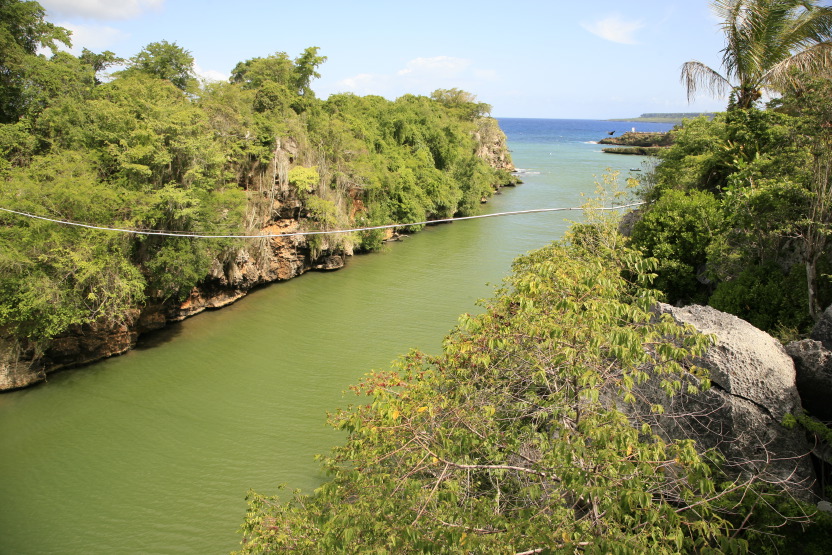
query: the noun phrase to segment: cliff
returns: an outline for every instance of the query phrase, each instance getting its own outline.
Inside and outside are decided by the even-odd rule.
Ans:
[[[129,311],[116,321],[103,319],[80,325],[73,325],[44,345],[0,333],[0,391],[22,388],[46,380],[48,373],[79,366],[124,353],[133,348],[141,335],[197,314],[205,310],[223,307],[243,297],[252,289],[272,282],[288,280],[312,270],[322,271],[337,270],[357,251],[356,237],[302,235],[249,239],[214,259],[209,272],[184,298],[148,303]],[[315,172],[318,182],[305,189],[292,181],[292,170],[310,157],[308,146],[303,145],[303,138],[288,137],[276,141],[269,162],[245,178],[248,199],[245,216],[247,235],[276,235],[319,229],[321,225],[310,198],[334,198],[328,184],[343,179],[344,168],[339,173],[321,164]],[[480,118],[471,134],[475,156],[497,171],[490,190],[515,183],[509,173],[514,169],[504,135],[492,118]],[[338,199],[340,220],[333,228],[353,227],[368,219],[363,185],[354,181],[341,184]]]

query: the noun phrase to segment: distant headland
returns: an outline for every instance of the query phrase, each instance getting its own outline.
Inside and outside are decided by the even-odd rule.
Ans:
[[[607,121],[614,121],[664,123],[681,123],[683,119],[693,118],[701,116],[706,116],[712,119],[716,114],[712,112],[703,112],[701,113],[644,113],[637,117],[627,118],[621,118],[611,119]]]

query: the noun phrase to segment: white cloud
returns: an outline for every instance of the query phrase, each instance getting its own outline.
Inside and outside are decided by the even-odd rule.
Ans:
[[[342,90],[364,95],[375,94],[391,98],[407,93],[424,94],[439,88],[461,88],[467,90],[479,90],[478,84],[499,80],[496,70],[475,68],[471,60],[446,56],[437,56],[428,58],[416,58],[406,63],[404,67],[390,74],[380,74],[362,73],[342,80],[336,84]]]
[[[367,73],[363,73],[352,77],[344,79],[337,84],[345,90],[361,94],[381,94],[387,87],[389,83],[389,78],[381,75],[376,75]]]
[[[79,17],[100,20],[121,20],[134,18],[149,10],[159,10],[166,0],[40,0],[40,4],[48,11],[51,16],[70,17]]]
[[[223,73],[219,71],[207,69],[203,69],[198,63],[194,63],[194,71],[197,76],[202,79],[211,82],[223,81],[227,81],[231,76]]]
[[[617,15],[612,15],[603,19],[594,22],[581,24],[583,28],[595,35],[606,40],[623,44],[637,44],[634,34],[645,26],[642,21],[631,21],[625,20]]]
[[[99,25],[81,25],[69,23],[58,23],[59,26],[66,28],[72,31],[71,40],[73,46],[71,52],[76,55],[80,54],[83,48],[87,48],[95,52],[99,52],[108,49],[113,45],[128,37],[124,32],[111,27]]]

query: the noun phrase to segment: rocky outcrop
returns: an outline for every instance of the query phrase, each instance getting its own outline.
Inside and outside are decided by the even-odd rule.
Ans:
[[[617,137],[609,137],[599,140],[599,144],[616,146],[601,149],[603,153],[640,155],[644,156],[656,154],[660,150],[672,144],[672,138],[670,133],[652,132],[627,132]]]
[[[97,321],[89,324],[73,326],[63,334],[55,338],[41,353],[33,344],[7,337],[0,342],[0,351],[6,355],[0,362],[0,391],[22,388],[46,380],[47,374],[66,368],[81,365],[126,352],[135,346],[139,335],[165,326],[172,317],[164,315],[164,307],[160,305],[152,305],[140,310],[129,311],[122,322]]]
[[[830,305],[824,312],[814,327],[810,335],[811,338],[821,343],[827,350],[832,350],[832,305]]]
[[[343,236],[325,237],[315,241],[304,235],[286,235],[309,229],[303,224],[313,220],[301,197],[315,193],[312,188],[301,192],[289,184],[289,171],[300,155],[302,149],[294,139],[284,138],[277,141],[272,159],[259,174],[240,177],[250,195],[246,216],[248,234],[265,236],[248,242],[234,252],[225,253],[223,259],[214,260],[208,276],[181,301],[154,304],[131,311],[119,323],[99,322],[71,328],[44,347],[38,348],[0,335],[0,391],[16,389],[44,381],[50,372],[85,364],[123,353],[133,348],[141,334],[211,309],[220,308],[236,301],[258,286],[294,278],[308,271],[332,271],[342,268],[353,253],[352,246]],[[509,172],[514,170],[504,134],[495,119],[481,118],[476,134],[477,154],[495,168]],[[345,184],[342,192],[347,200],[349,219],[355,219],[358,213],[365,211],[360,188]],[[322,174],[322,182],[329,182],[334,176]],[[513,185],[513,181],[494,185]]]
[[[714,344],[694,364],[709,371],[711,387],[704,392],[692,394],[687,391],[688,384],[700,388],[701,382],[691,374],[685,376],[681,391],[669,399],[661,386],[662,376],[656,376],[638,387],[639,401],[635,410],[637,414],[649,414],[649,405],[662,404],[665,410],[663,414],[646,417],[655,430],[664,438],[694,438],[701,449],[717,449],[726,459],[726,470],[735,477],[757,476],[767,482],[781,485],[802,498],[809,500],[815,477],[809,456],[812,448],[799,431],[788,429],[781,424],[785,415],[801,409],[801,402],[796,388],[795,369],[791,358],[777,340],[741,319],[706,306],[673,307],[662,303],[656,313],[670,315],[676,322],[690,325],[700,332],[714,336]]]
[[[832,306],[829,306],[824,312],[812,330],[810,338],[789,343],[786,347],[787,352],[791,355],[795,363],[797,376],[797,387],[803,403],[803,407],[809,415],[824,422],[832,422],[832,406],[829,401],[832,397]]]
[[[637,147],[663,147],[672,144],[671,134],[668,132],[625,132],[624,134],[614,137],[607,137],[600,140],[598,144]]]
[[[811,339],[800,340],[786,344],[786,350],[795,362],[796,372],[796,385],[801,398],[803,407],[809,415],[826,422],[832,422],[832,406],[829,401],[832,397],[832,352],[819,341]]]
[[[479,128],[475,137],[476,142],[479,146],[476,152],[477,156],[487,161],[492,167],[512,173],[515,169],[506,142],[506,137],[500,128],[496,120],[489,118],[481,118],[479,124]]]

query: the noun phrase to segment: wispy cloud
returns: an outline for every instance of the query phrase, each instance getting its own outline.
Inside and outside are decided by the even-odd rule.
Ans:
[[[367,73],[362,73],[342,80],[337,84],[346,90],[362,94],[379,94],[382,90],[386,88],[390,78],[385,78],[384,76]]]
[[[581,23],[582,27],[591,33],[606,40],[622,44],[638,44],[634,34],[646,25],[640,20],[626,20],[617,15],[612,15],[602,19],[588,23]]]
[[[227,81],[230,77],[230,75],[214,70],[202,68],[198,63],[194,63],[194,71],[198,77],[206,81],[210,82]]]
[[[496,70],[476,68],[471,60],[447,56],[415,58],[406,63],[404,67],[390,74],[382,74],[362,73],[342,80],[337,84],[341,89],[359,94],[375,94],[391,97],[409,92],[426,93],[439,88],[474,88],[478,83],[497,80],[498,76]]]
[[[166,0],[40,0],[40,4],[53,16],[66,17],[78,17],[99,20],[122,20],[134,18],[147,11],[160,9]]]
[[[82,25],[71,23],[58,23],[59,26],[69,29],[72,33],[71,40],[73,47],[70,51],[78,56],[81,52],[83,46],[93,51],[104,51],[128,36],[120,30],[108,26],[98,25]]]

